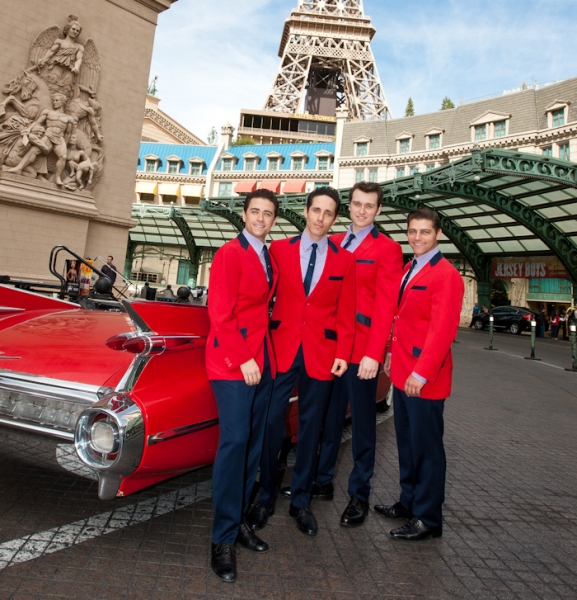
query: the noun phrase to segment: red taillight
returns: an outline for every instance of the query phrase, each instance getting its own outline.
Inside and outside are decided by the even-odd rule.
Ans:
[[[172,349],[189,344],[199,343],[202,338],[199,336],[180,336],[140,335],[136,335],[129,333],[125,333],[110,338],[105,342],[108,347],[114,350],[125,351],[136,354],[146,355],[153,354],[159,354],[168,349]]]
[[[523,318],[530,321],[532,319],[532,315],[528,314],[524,314],[526,315],[522,315]]]

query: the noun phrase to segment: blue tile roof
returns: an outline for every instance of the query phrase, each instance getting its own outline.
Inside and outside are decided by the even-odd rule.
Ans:
[[[202,175],[206,175],[207,169],[212,161],[217,150],[217,146],[205,146],[174,144],[168,144],[148,142],[141,142],[140,147],[137,170],[140,172],[145,172],[145,162],[144,157],[148,155],[156,155],[160,160],[157,168],[157,172],[166,172],[167,166],[166,158],[172,156],[178,156],[181,160],[179,174],[189,173],[189,159],[198,157],[204,161]]]
[[[279,167],[279,171],[286,171],[291,170],[291,153],[299,151],[309,155],[304,168],[305,171],[314,171],[317,167],[316,153],[325,150],[334,155],[335,151],[335,142],[327,142],[325,143],[303,143],[281,144],[270,144],[254,145],[232,146],[225,152],[238,157],[238,161],[234,167],[234,171],[244,171],[244,162],[243,155],[247,153],[253,153],[260,157],[256,171],[267,171],[267,159],[266,155],[272,152],[282,155],[283,159]],[[220,160],[216,170],[222,170],[221,164],[223,160]]]

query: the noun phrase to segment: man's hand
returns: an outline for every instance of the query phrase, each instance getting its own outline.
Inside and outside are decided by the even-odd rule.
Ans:
[[[348,367],[348,366],[347,362],[342,359],[340,359],[336,358],[334,361],[333,366],[330,372],[336,376],[341,377],[346,371]]]
[[[406,381],[404,390],[407,396],[419,397],[421,392],[422,388],[425,384],[417,379],[411,374]]]
[[[391,354],[387,354],[385,360],[384,367],[384,371],[388,377],[390,377],[391,359]]]
[[[239,366],[244,377],[245,383],[250,386],[255,386],[260,382],[261,378],[261,372],[255,359],[251,359]]]
[[[375,378],[378,374],[379,369],[379,365],[378,361],[367,356],[364,356],[361,361],[359,365],[358,374],[359,379],[363,379],[366,380]]]

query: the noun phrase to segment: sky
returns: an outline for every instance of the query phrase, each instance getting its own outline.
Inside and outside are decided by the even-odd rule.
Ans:
[[[416,115],[439,110],[443,97],[448,96],[456,104],[519,88],[524,82],[542,84],[577,76],[577,0],[363,0],[364,11],[377,31],[370,44],[393,118],[404,116],[408,98],[412,98]],[[157,76],[157,95],[161,100],[159,108],[205,141],[213,125],[218,132],[227,122],[237,128],[241,108],[262,109],[280,65],[278,51],[285,20],[297,6],[297,0],[179,0],[159,16],[149,79]]]

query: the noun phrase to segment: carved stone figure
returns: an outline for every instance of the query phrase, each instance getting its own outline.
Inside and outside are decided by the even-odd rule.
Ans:
[[[46,28],[37,35],[31,46],[29,66],[1,89],[6,98],[0,104],[0,167],[6,172],[29,177],[42,178],[73,191],[92,189],[102,174],[104,158],[101,116],[102,108],[96,99],[101,63],[93,40],[79,41],[82,27],[75,15],[70,15],[62,33],[57,25]]]

